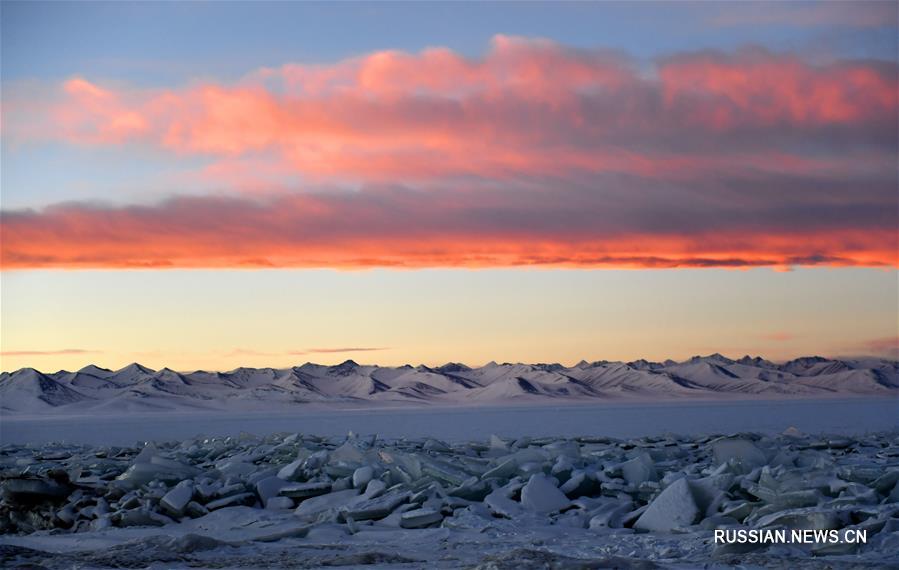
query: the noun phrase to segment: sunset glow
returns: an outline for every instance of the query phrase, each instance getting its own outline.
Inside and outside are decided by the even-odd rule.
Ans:
[[[661,33],[648,24],[647,12],[672,10],[672,5],[569,4],[544,21],[539,15],[557,8],[537,3],[505,15],[489,4],[452,7],[480,15],[470,33],[445,33],[432,22],[424,40],[413,31],[393,41],[378,25],[404,26],[407,15],[430,8],[371,4],[371,34],[352,33],[364,22],[336,7],[354,41],[311,39],[322,5],[297,3],[268,7],[302,28],[274,27],[270,38],[235,5],[131,5],[135,13],[110,11],[120,28],[93,23],[94,4],[81,13],[40,18],[28,3],[3,6],[3,169],[0,256],[3,278],[3,370],[50,358],[58,366],[128,362],[139,349],[98,333],[90,347],[78,339],[110,316],[74,323],[74,308],[62,307],[52,333],[19,311],[60,295],[76,282],[101,300],[112,288],[109,272],[139,273],[147,282],[171,279],[177,270],[253,270],[254,289],[309,270],[323,270],[336,282],[374,286],[366,271],[443,271],[459,276],[519,271],[524,282],[539,268],[573,284],[576,272],[594,270],[625,273],[601,294],[613,299],[648,271],[663,283],[683,281],[665,273],[692,271],[691,290],[709,289],[702,272],[737,269],[763,275],[760,287],[770,286],[799,269],[806,287],[855,274],[837,298],[811,297],[847,308],[862,291],[879,291],[855,309],[875,319],[868,332],[850,332],[842,320],[829,320],[825,328],[847,332],[821,346],[836,353],[893,353],[896,348],[896,269],[899,264],[899,134],[899,66],[896,59],[896,4],[869,2],[854,9],[832,2],[813,14],[802,4],[773,4],[769,21],[714,5],[681,4],[672,14],[690,34]],[[389,321],[381,338],[373,330],[320,342],[308,334],[276,351],[232,339],[186,361],[183,365],[219,369],[262,354],[340,361],[356,350],[379,348],[365,358],[397,362],[504,355],[527,360],[522,330],[504,329],[476,351],[464,343],[437,351],[392,330]],[[736,350],[764,349],[767,342],[783,357],[815,347],[767,307],[769,323],[757,322]],[[601,323],[570,342],[598,358],[649,350],[636,346],[650,316],[636,303],[634,320],[613,323],[630,344],[605,355]],[[165,33],[189,55],[179,62],[155,36],[135,35],[153,59],[137,60],[120,33],[146,24]],[[168,29],[166,10],[240,31],[229,44],[216,31],[197,38],[183,29]],[[706,327],[703,340],[685,347],[660,338],[652,351],[673,355],[714,344],[715,331]],[[405,312],[404,299],[388,287],[378,299],[396,315]],[[490,286],[480,283],[462,311],[474,317]],[[145,303],[150,285],[137,283],[128,295],[134,310]],[[243,292],[223,276],[221,300],[231,306]],[[181,321],[186,306],[163,302],[153,310]],[[180,323],[195,335],[214,335],[199,317]],[[275,294],[283,306],[309,294],[300,287]],[[611,15],[634,26],[624,38],[604,19]],[[40,272],[48,281],[43,292],[19,286]],[[104,37],[124,51],[113,59],[100,49]],[[546,359],[575,358],[572,349],[547,350]],[[179,359],[170,348],[159,348],[158,363]],[[441,313],[435,293],[421,315]],[[584,308],[600,302],[577,286]],[[539,301],[562,311],[555,291]],[[685,291],[671,288],[657,293],[676,301]],[[321,313],[302,326],[324,329]],[[595,33],[578,27],[580,20],[596,22]],[[274,336],[298,334],[283,323]],[[509,310],[532,311],[533,299]],[[53,55],[34,46],[54,45]]]

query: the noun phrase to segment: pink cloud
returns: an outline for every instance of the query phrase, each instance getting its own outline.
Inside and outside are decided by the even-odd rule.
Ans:
[[[306,349],[304,353],[339,353],[362,352],[378,351],[391,350],[387,347],[347,347],[345,348],[314,348]]]
[[[863,345],[865,351],[874,355],[883,356],[890,358],[899,359],[899,335],[895,336],[879,338],[868,341]]]
[[[311,354],[332,354],[359,352],[364,352],[390,350],[390,348],[384,347],[339,347],[335,348],[310,348],[280,352],[270,352],[244,348],[236,348],[228,352],[226,356],[230,357],[237,356],[248,356],[259,357],[264,356],[269,357],[289,355],[294,356],[299,356]]]
[[[891,168],[896,114],[896,65],[855,60],[817,66],[792,56],[751,48],[731,54],[713,52],[683,54],[663,59],[649,72],[619,53],[570,49],[549,41],[497,36],[483,59],[469,59],[441,47],[415,53],[384,51],[327,65],[290,65],[259,70],[235,85],[204,83],[164,90],[107,89],[80,77],[68,80],[50,106],[15,112],[7,134],[14,139],[37,136],[84,144],[150,143],[179,154],[215,155],[226,162],[246,154],[262,152],[309,180],[431,180],[451,175],[501,178],[530,173],[544,174],[580,170],[666,177],[700,173],[788,169],[803,172],[859,170],[859,161],[880,170]],[[841,152],[807,154],[809,144],[839,147]],[[22,101],[12,101],[13,109],[27,109]],[[54,116],[53,125],[37,119]],[[866,147],[863,157],[851,150]]]

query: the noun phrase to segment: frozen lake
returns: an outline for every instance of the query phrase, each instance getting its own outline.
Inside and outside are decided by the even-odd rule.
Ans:
[[[837,433],[852,434],[899,429],[899,399],[852,399],[848,400],[805,400],[655,403],[619,403],[599,405],[519,406],[471,408],[303,409],[276,412],[131,414],[122,416],[0,417],[0,443],[40,443],[51,441],[113,445],[123,445],[145,440],[176,440],[201,435],[234,435],[244,432],[263,434],[278,432],[300,432],[321,435],[341,435],[350,430],[360,434],[376,433],[388,438],[431,436],[452,441],[485,439],[492,433],[502,436],[555,436],[602,435],[621,438],[666,433],[692,434],[746,431],[779,432],[791,426],[809,433]]]

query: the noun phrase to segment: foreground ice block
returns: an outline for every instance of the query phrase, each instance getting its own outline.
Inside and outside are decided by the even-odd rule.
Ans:
[[[561,492],[556,485],[556,480],[542,474],[533,474],[525,486],[521,489],[521,503],[524,508],[541,513],[549,513],[559,511],[569,506],[570,502],[563,492]]]
[[[692,525],[697,519],[700,513],[687,480],[679,479],[670,485],[651,502],[647,508],[634,524],[634,528],[650,531],[667,532]]]
[[[765,454],[751,441],[744,439],[722,439],[713,443],[712,447],[716,462],[720,464],[729,462],[742,471],[747,472],[756,467],[766,464],[767,460]]]

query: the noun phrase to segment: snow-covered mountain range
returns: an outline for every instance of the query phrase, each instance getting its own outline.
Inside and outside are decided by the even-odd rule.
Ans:
[[[814,397],[842,395],[899,397],[899,362],[880,359],[830,359],[806,356],[782,364],[747,356],[736,361],[717,354],[683,361],[581,362],[571,368],[558,364],[488,364],[474,369],[454,362],[438,367],[416,366],[385,367],[358,364],[349,360],[333,367],[309,363],[287,369],[240,368],[227,372],[176,372],[167,368],[155,371],[135,363],[114,371],[91,365],[74,372],[43,373],[31,368],[0,374],[0,409],[4,414],[62,412],[125,412],[203,409],[218,410],[261,410],[300,404],[389,404],[490,405],[519,402],[565,402],[644,399],[651,400],[768,397]]]

